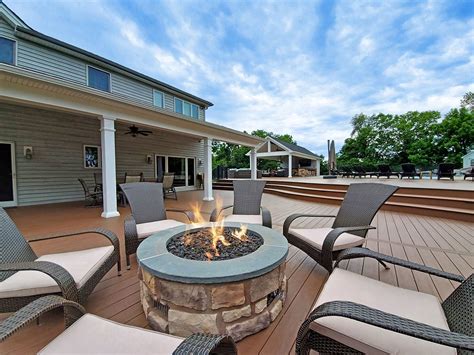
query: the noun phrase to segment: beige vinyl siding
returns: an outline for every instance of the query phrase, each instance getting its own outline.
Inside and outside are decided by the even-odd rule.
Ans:
[[[83,191],[77,179],[82,178],[93,187],[93,174],[101,169],[87,169],[83,167],[83,145],[100,145],[100,122],[97,118],[3,103],[0,107],[0,141],[15,142],[18,201],[18,205],[28,205],[83,200]],[[144,172],[146,178],[155,178],[154,164],[146,164],[146,155],[162,154],[167,155],[196,157],[196,167],[199,159],[203,159],[203,145],[198,139],[156,130],[148,137],[133,137],[124,134],[130,124],[124,123],[116,123],[116,148],[117,182],[122,182],[125,172],[133,173]],[[33,146],[33,159],[28,160],[23,157],[23,146]]]

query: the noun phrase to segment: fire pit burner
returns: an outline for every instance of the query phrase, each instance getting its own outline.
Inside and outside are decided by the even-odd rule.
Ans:
[[[252,231],[248,230],[242,235],[238,234],[239,230],[232,227],[224,227],[222,233],[224,240],[224,244],[221,240],[217,241],[216,249],[213,253],[213,236],[210,228],[205,228],[190,232],[185,232],[172,237],[167,244],[167,250],[174,255],[183,258],[191,260],[209,261],[210,260],[215,261],[228,260],[244,256],[257,250],[263,243],[263,238],[258,234]]]

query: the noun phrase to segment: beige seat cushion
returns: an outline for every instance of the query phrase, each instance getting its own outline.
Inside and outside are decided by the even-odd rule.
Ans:
[[[233,222],[249,224],[257,224],[262,225],[262,216],[260,215],[242,215],[232,214],[227,216],[223,219],[227,222]]]
[[[184,225],[184,223],[175,220],[169,219],[165,219],[167,220],[163,220],[145,223],[137,224],[137,234],[140,239],[144,238],[152,234],[163,230],[180,226]]]
[[[38,354],[151,354],[171,354],[183,340],[183,338],[148,330],[120,324],[91,314],[86,314],[63,332],[56,338],[43,348]]]
[[[71,252],[44,255],[35,260],[38,261],[47,261],[52,262],[61,266],[69,272],[75,281],[78,288],[82,287],[86,282],[100,267],[113,252],[114,250],[113,246],[101,247]],[[49,276],[39,271],[19,271],[0,283],[0,298],[18,297],[60,292],[60,289],[56,282]]]
[[[363,305],[446,330],[449,330],[445,316],[439,300],[434,296],[393,286],[337,267],[332,273],[323,288],[314,308],[324,303],[338,300],[355,302]],[[311,328],[321,334],[336,340],[360,351],[375,354],[381,353],[412,354],[456,354],[455,349],[383,329],[347,318],[339,317],[324,317],[312,323]]]
[[[330,228],[315,228],[311,229],[290,229],[289,232],[314,246],[317,250],[322,250],[322,247],[325,237],[334,229]],[[353,234],[346,233],[342,233],[336,240],[333,249],[335,251],[341,250],[353,247],[360,246],[364,243],[365,239]]]

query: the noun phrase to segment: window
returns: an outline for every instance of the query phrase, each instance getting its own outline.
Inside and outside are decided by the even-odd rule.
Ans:
[[[16,64],[15,63],[15,44],[16,42],[12,40],[6,38],[0,37],[0,63],[4,63],[12,65]]]
[[[199,109],[197,105],[188,102],[177,98],[175,98],[175,112],[180,113],[184,115],[198,119],[199,117]]]
[[[110,92],[110,73],[100,70],[90,66],[88,66],[88,86],[99,90]]]
[[[163,92],[157,91],[158,90],[153,90],[153,100],[154,106],[163,108],[164,106],[164,96]]]
[[[174,173],[174,186],[184,188],[194,187],[195,185],[196,168],[195,165],[195,158],[191,157],[181,157],[165,156],[155,155],[156,163],[156,175],[158,180],[162,179],[164,173]]]

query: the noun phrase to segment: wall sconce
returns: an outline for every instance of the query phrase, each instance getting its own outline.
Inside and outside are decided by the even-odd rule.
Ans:
[[[198,165],[201,166],[203,165],[203,163],[202,159],[198,159]]]
[[[33,147],[29,146],[24,146],[24,155],[25,159],[31,160],[33,157]]]
[[[146,163],[148,164],[152,164],[153,162],[153,160],[152,155],[147,155],[146,158]]]

